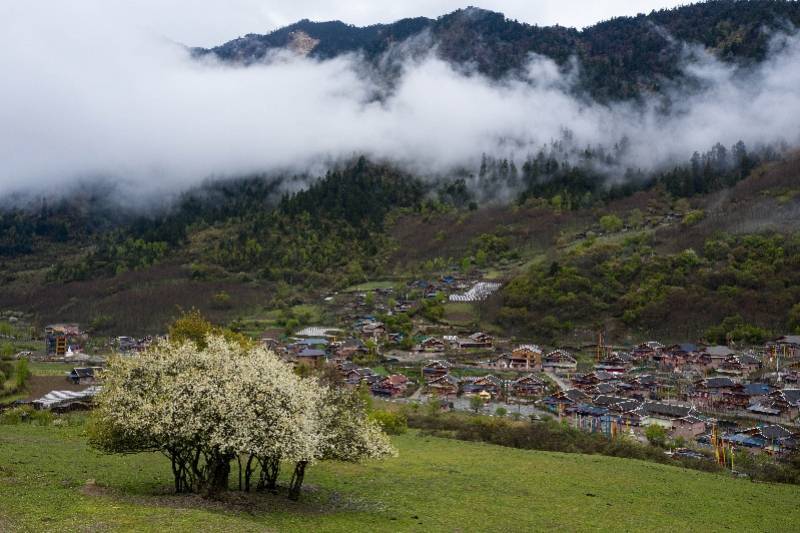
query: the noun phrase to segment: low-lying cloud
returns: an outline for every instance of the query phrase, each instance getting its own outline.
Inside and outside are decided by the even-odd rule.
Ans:
[[[113,17],[99,24],[94,8],[56,8],[46,17],[32,17],[22,8],[0,8],[0,184],[0,195],[22,190],[38,192],[65,190],[78,180],[109,178],[140,194],[184,189],[211,177],[236,176],[259,172],[303,171],[358,154],[392,160],[423,174],[440,174],[457,167],[476,167],[482,153],[522,158],[570,130],[576,145],[612,146],[625,136],[631,141],[625,164],[652,169],[720,142],[728,146],[741,139],[749,145],[800,139],[800,38],[784,36],[767,61],[747,73],[739,72],[695,48],[685,68],[707,88],[691,95],[671,94],[674,104],[665,116],[659,103],[602,105],[573,97],[574,73],[563,73],[547,58],[532,57],[525,77],[495,82],[479,75],[460,72],[431,54],[404,62],[402,76],[390,94],[376,100],[377,87],[356,55],[322,62],[282,52],[266,63],[244,67],[193,59],[184,47]]]

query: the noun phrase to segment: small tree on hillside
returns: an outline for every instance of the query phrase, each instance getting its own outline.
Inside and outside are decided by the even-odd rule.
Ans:
[[[258,489],[276,491],[280,465],[287,461],[295,465],[289,495],[298,499],[306,466],[316,461],[327,459],[350,460],[383,456],[394,452],[377,424],[367,419],[363,404],[355,394],[335,392],[319,385],[317,380],[298,377],[288,365],[263,347],[247,346],[218,334],[209,334],[200,345],[192,341],[158,343],[139,357],[113,358],[104,373],[104,389],[97,398],[90,429],[90,443],[100,450],[111,453],[161,452],[171,460],[176,492],[196,492],[211,496],[227,489],[232,460],[245,457],[244,490],[250,490],[253,473],[260,472]]]
[[[645,436],[650,444],[654,446],[663,447],[665,446],[667,437],[667,432],[665,428],[656,424],[652,424],[646,428],[645,432]]]
[[[477,414],[484,406],[484,399],[477,395],[475,395],[470,398],[470,408]]]

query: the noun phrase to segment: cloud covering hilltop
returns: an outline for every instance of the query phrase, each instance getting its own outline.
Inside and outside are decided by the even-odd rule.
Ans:
[[[400,62],[400,76],[389,92],[358,54],[320,61],[286,51],[273,54],[265,62],[248,66],[229,65],[210,58],[195,59],[186,48],[141,28],[98,2],[66,6],[55,4],[45,17],[25,7],[1,8],[0,33],[0,195],[21,190],[49,190],[67,187],[79,179],[109,179],[142,193],[184,189],[212,176],[236,176],[255,172],[306,171],[358,153],[394,161],[420,173],[442,173],[459,166],[476,166],[482,153],[521,158],[553,140],[562,138],[567,129],[575,145],[612,146],[625,137],[630,141],[625,164],[652,169],[720,142],[729,146],[740,139],[750,144],[784,141],[794,145],[800,138],[800,41],[796,35],[776,35],[769,59],[746,70],[723,63],[699,47],[686,45],[685,71],[696,81],[692,90],[674,86],[648,102],[601,104],[575,94],[575,70],[560,68],[549,59],[532,55],[524,75],[497,81],[450,65],[433,54],[405,56],[393,50],[393,59]]]

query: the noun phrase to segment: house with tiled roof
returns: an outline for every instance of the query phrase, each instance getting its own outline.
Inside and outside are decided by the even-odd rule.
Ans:
[[[546,355],[544,357],[542,361],[542,369],[545,371],[550,371],[559,374],[563,374],[575,372],[577,369],[577,362],[573,355],[566,351],[558,349],[550,352]]]
[[[512,395],[518,398],[528,399],[541,396],[547,392],[547,383],[533,374],[529,374],[511,382],[510,387],[510,391]]]
[[[449,374],[446,374],[439,377],[429,380],[425,386],[425,390],[426,394],[433,395],[443,398],[455,397],[458,395],[460,388],[460,379]]]

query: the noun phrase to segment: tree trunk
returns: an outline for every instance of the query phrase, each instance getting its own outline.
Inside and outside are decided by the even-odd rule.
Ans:
[[[295,501],[299,500],[304,476],[305,469],[307,465],[307,461],[300,461],[296,463],[290,484],[288,498],[291,500]]]
[[[251,486],[251,480],[253,471],[252,468],[252,464],[255,457],[253,455],[249,455],[246,465],[245,472],[245,486],[244,490],[247,492],[250,492]]]
[[[277,482],[280,470],[280,457],[270,457],[261,461],[262,471],[262,484],[261,488],[274,494],[277,494]]]
[[[176,494],[181,492],[181,480],[180,469],[176,455],[174,453],[170,453],[171,466],[174,478],[174,485]]]
[[[231,467],[230,462],[232,458],[230,455],[213,452],[208,455],[205,470],[204,494],[208,497],[214,497],[228,489],[228,485]]]
[[[236,460],[237,458],[238,472],[238,491],[242,491],[243,486],[242,471],[242,466],[241,455],[237,454]]]

